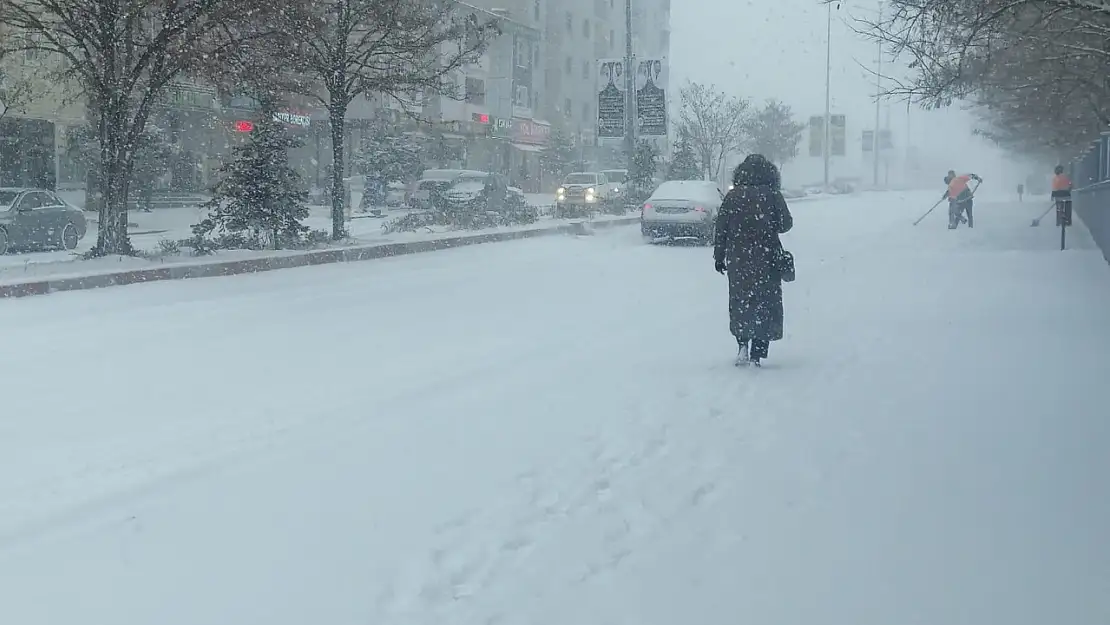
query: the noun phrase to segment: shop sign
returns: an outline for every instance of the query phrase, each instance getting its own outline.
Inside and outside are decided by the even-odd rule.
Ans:
[[[549,139],[551,130],[550,125],[538,122],[528,119],[518,119],[512,120],[512,142],[531,145],[546,145]]]

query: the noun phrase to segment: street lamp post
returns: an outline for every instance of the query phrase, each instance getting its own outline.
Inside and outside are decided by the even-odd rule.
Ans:
[[[881,38],[878,43],[878,53],[876,77],[875,130],[873,135],[874,185],[878,188],[880,171],[879,165],[880,153],[880,144],[879,137],[880,133],[881,111],[882,59],[883,49]],[[881,25],[883,0],[879,0],[879,16],[878,20]]]
[[[830,2],[827,6],[826,71],[825,98],[823,152],[824,176],[824,188],[828,189],[830,182],[830,158],[831,154],[830,139],[831,105],[831,40],[832,6]]]
[[[634,175],[635,134],[636,130],[635,103],[635,73],[633,50],[632,27],[632,0],[625,0],[625,24],[626,28],[625,47],[625,89],[626,93],[625,106],[625,145],[628,171],[630,175]]]

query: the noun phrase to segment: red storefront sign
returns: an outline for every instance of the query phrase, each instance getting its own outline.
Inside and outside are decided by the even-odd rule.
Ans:
[[[550,125],[532,120],[516,118],[512,120],[512,129],[511,138],[512,142],[517,143],[531,145],[546,145],[549,140],[551,130]]]

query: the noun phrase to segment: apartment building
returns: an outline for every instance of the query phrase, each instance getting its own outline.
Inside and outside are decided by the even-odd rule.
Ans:
[[[541,110],[554,123],[560,124],[580,142],[580,159],[592,164],[604,159],[605,151],[599,149],[597,139],[597,60],[608,58],[624,58],[626,51],[626,0],[533,0],[538,5],[546,5],[545,40],[546,73]],[[633,52],[638,56],[668,56],[670,45],[670,0],[632,0],[632,16]]]
[[[435,132],[444,139],[443,153],[438,166],[461,167],[505,173],[514,184],[530,191],[539,191],[539,156],[548,140],[551,126],[538,115],[543,77],[543,54],[542,3],[537,0],[472,0],[474,4],[459,2],[482,19],[494,19],[500,24],[502,34],[492,42],[479,62],[460,71],[456,77],[458,90],[464,96],[461,101],[439,96],[425,104],[424,114],[437,122]]]
[[[670,20],[671,0],[633,0],[632,11],[633,27],[632,25],[634,51],[637,55],[649,57],[669,57],[671,32],[670,27]]]
[[[22,186],[53,185],[75,175],[71,168],[60,167],[64,154],[64,139],[67,128],[84,123],[84,110],[77,97],[78,91],[51,81],[47,78],[56,69],[47,55],[30,50],[6,57],[0,65],[0,186]],[[0,37],[15,36],[10,33],[0,33]]]

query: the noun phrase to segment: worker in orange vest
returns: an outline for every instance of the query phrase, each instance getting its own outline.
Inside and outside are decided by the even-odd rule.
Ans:
[[[1072,182],[1065,172],[1063,166],[1057,166],[1054,171],[1055,175],[1052,181],[1052,197],[1054,200],[1056,208],[1056,226],[1072,226]]]
[[[973,193],[970,187],[970,181],[974,180],[981,184],[982,178],[974,174],[957,175],[954,170],[950,170],[945,178],[947,189],[941,197],[949,199],[949,229],[956,229],[959,223],[966,222],[970,228],[974,228],[973,207]],[[963,216],[966,211],[966,218]]]

